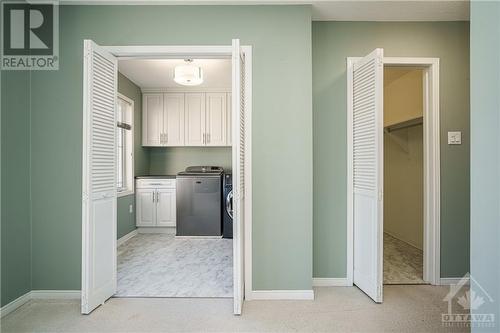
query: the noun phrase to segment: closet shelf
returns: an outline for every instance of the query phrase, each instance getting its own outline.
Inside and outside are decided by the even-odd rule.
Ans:
[[[384,127],[384,130],[389,133],[390,132],[401,129],[416,126],[422,124],[423,124],[423,117],[418,117],[416,118],[415,118],[404,121],[397,123]]]

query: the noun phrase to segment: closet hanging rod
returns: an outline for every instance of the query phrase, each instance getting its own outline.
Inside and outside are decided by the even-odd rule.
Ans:
[[[416,118],[415,118],[398,123],[391,125],[385,127],[384,130],[389,133],[395,130],[404,129],[402,128],[407,128],[423,124],[423,117],[418,117]]]

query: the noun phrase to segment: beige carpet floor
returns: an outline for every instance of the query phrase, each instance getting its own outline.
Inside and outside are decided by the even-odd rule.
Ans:
[[[232,316],[232,299],[171,299],[113,298],[89,315],[85,316],[79,313],[79,303],[75,301],[32,301],[5,317],[1,322],[2,333],[19,332],[222,332],[469,332],[467,328],[443,327],[441,321],[441,314],[447,312],[447,303],[442,301],[448,291],[448,287],[442,286],[414,285],[408,286],[391,285],[384,287],[384,304],[376,304],[358,289],[354,287],[315,288],[315,301],[253,301],[245,302],[242,316]]]
[[[384,260],[383,264],[384,278],[384,284],[425,284],[423,277],[423,254],[422,250],[416,248],[384,232],[384,254],[383,252]]]

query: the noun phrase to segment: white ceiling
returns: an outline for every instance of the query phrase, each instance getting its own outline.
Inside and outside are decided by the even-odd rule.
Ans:
[[[312,5],[312,12],[313,20],[320,21],[454,21],[469,20],[469,0],[415,0],[411,1],[401,0],[387,0],[383,1],[377,0],[305,0],[141,0],[60,0],[64,4],[122,4],[181,5],[267,5],[308,4]]]
[[[173,78],[175,66],[185,64],[183,59],[129,59],[125,60],[119,60],[118,66],[120,72],[141,88],[161,88],[184,87],[174,82]],[[194,59],[193,64],[199,66],[203,69],[204,82],[200,85],[195,87],[214,88],[231,88],[231,59]]]
[[[445,1],[437,0],[423,0],[405,1],[399,0],[379,1],[369,0],[367,1],[351,0],[345,1],[313,1],[313,19],[319,21],[327,21],[331,20],[336,21],[454,21],[469,20],[469,0],[464,0]]]

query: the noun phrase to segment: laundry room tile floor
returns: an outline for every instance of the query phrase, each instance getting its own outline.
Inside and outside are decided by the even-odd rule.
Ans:
[[[384,264],[384,284],[425,284],[423,277],[423,254],[422,250],[416,248],[384,232]]]
[[[117,274],[117,297],[232,297],[233,293],[232,250],[232,239],[198,239],[176,238],[174,234],[163,233],[161,234],[139,234],[118,247]]]

